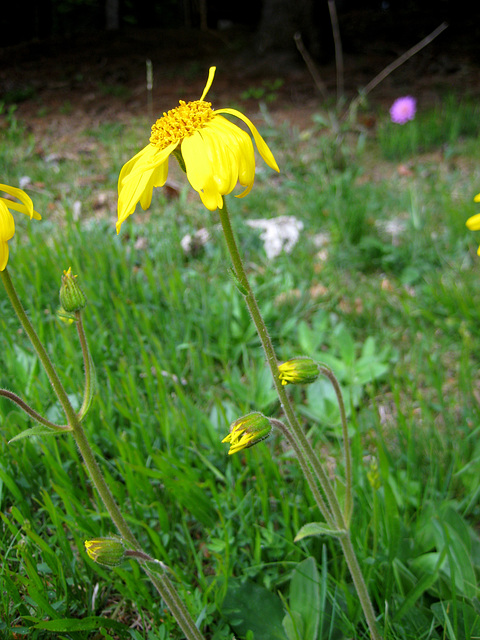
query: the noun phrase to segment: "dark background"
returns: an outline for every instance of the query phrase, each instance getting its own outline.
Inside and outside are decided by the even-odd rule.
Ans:
[[[69,39],[131,28],[146,29],[187,29],[215,30],[227,26],[243,27],[256,32],[258,51],[292,48],[292,34],[299,30],[312,55],[320,61],[329,59],[333,52],[330,20],[327,0],[244,0],[240,1],[207,0],[36,0],[30,5],[20,1],[11,0],[3,3],[0,19],[1,35],[0,47],[5,53],[5,49],[17,45],[63,39]],[[421,38],[443,21],[449,22],[448,46],[468,48],[471,54],[479,58],[479,32],[480,2],[462,0],[336,0],[335,4],[341,28],[343,44],[347,52],[356,50],[374,39],[396,46],[402,46]]]
[[[209,65],[216,64],[215,95],[218,103],[253,87],[273,83],[280,77],[283,84],[276,92],[277,104],[317,106],[320,96],[292,37],[298,31],[329,92],[334,97],[336,88],[336,72],[331,23],[327,0],[102,0],[37,0],[30,6],[23,2],[11,0],[4,2],[0,16],[0,105],[18,104],[18,116],[34,118],[41,112],[50,114],[70,111],[101,117],[112,117],[122,109],[126,117],[145,107],[145,66],[147,58],[152,60],[155,78],[153,94],[155,113],[177,104],[179,95],[193,100],[202,92]],[[335,0],[345,64],[345,90],[347,97],[354,95],[385,67],[444,22],[450,25],[439,37],[382,82],[371,97],[387,102],[396,96],[411,93],[431,99],[437,89],[480,95],[480,3],[463,0]]]

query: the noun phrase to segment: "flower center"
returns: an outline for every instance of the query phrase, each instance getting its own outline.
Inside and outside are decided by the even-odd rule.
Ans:
[[[162,118],[158,119],[152,127],[151,132],[150,143],[154,145],[160,150],[164,149],[172,143],[179,142],[184,138],[192,135],[197,131],[205,126],[214,116],[214,112],[211,107],[211,103],[200,100],[186,103],[180,100],[180,105],[164,114]]]

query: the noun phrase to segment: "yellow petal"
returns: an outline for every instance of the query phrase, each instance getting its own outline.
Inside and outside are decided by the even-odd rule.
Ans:
[[[0,242],[0,271],[4,270],[7,264],[9,255],[9,250],[8,243],[6,242]]]
[[[215,110],[215,113],[226,113],[239,118],[248,126],[254,138],[258,150],[261,156],[267,165],[278,172],[279,170],[278,166],[269,148],[256,128],[250,120],[240,112],[235,109],[225,108],[226,109]]]
[[[480,214],[476,214],[468,219],[466,222],[466,226],[471,230],[480,230]]]
[[[15,226],[14,219],[8,208],[8,205],[4,204],[3,199],[0,202],[0,241],[5,242],[11,239],[15,232]]]
[[[153,169],[153,166],[148,166],[154,164],[154,159],[156,158],[157,150],[155,146],[149,144],[145,147],[132,158],[124,164],[119,174],[118,185],[119,190],[124,180],[128,177],[140,172],[145,168],[149,168]]]
[[[23,204],[23,211],[32,218],[34,209],[33,208],[33,203],[31,199],[23,190],[3,184],[0,184],[0,190],[5,192],[21,201]]]
[[[1,203],[2,202],[10,209],[21,212],[27,215],[32,219],[33,218],[37,220],[41,220],[41,215],[35,210],[26,207],[25,205],[17,203],[5,198],[0,198]]]
[[[211,86],[212,85],[216,69],[216,67],[210,67],[207,82],[200,99],[200,101],[203,101]]]
[[[205,186],[203,191],[199,192],[200,197],[204,205],[208,210],[213,211],[223,208],[223,199],[221,195],[215,185],[210,183]]]
[[[30,218],[41,219],[40,214],[34,210],[32,200],[23,190],[3,184],[0,184],[0,190],[18,199],[22,204],[16,203],[4,198],[1,198],[6,204],[10,208],[29,215]]]
[[[151,180],[153,176],[154,170],[143,173],[136,178],[129,180],[125,180],[120,190],[118,200],[118,212],[117,233],[119,233],[121,226],[125,219],[135,211],[136,205],[140,202],[143,209],[147,209],[151,202],[153,187]]]
[[[12,238],[15,232],[15,225],[13,217],[5,203],[0,202],[0,271],[3,271],[7,265],[9,253],[8,241]]]
[[[209,210],[214,211],[217,207],[222,205],[223,201],[217,185],[214,178],[214,172],[205,142],[198,131],[191,136],[184,139],[182,143],[182,154],[184,159],[188,179],[193,188],[199,193],[203,203]]]
[[[206,150],[212,167],[214,167],[213,177],[217,185],[220,194],[224,195],[230,193],[235,187],[238,181],[238,165],[235,155],[228,145],[213,131],[210,128],[206,127],[199,132],[204,141]]]
[[[151,193],[154,187],[160,187],[164,185],[167,179],[168,175],[168,157],[167,160],[162,164],[154,169],[152,173],[148,184],[141,198],[140,199],[140,203],[143,209],[144,210],[148,209],[151,203]],[[147,195],[150,190],[150,197],[147,199]]]
[[[124,165],[120,173],[118,181],[118,219],[116,227],[118,234],[125,219],[135,211],[136,206],[139,202],[145,211],[150,205],[152,197],[153,188],[164,185],[168,176],[168,158],[171,152],[168,148],[160,152],[154,146],[149,144]],[[178,145],[170,145],[173,149]]]
[[[480,193],[478,194],[474,197],[474,202],[478,202],[476,203],[480,202]]]
[[[235,156],[238,179],[242,186],[249,186],[253,185],[255,174],[255,159],[253,145],[250,136],[236,125],[232,123],[222,116],[216,116],[213,121],[209,124],[208,128],[215,131],[217,136],[222,140],[223,144],[228,146]]]

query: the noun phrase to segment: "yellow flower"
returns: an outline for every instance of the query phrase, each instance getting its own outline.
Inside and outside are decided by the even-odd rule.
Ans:
[[[32,202],[30,198],[23,190],[0,183],[0,190],[20,200],[21,204],[6,198],[0,197],[0,271],[3,271],[7,265],[9,254],[8,242],[13,236],[15,232],[15,226],[14,219],[10,211],[10,209],[24,213],[32,218],[41,219],[41,216],[34,210]]]
[[[237,197],[247,196],[253,185],[255,173],[254,150],[250,135],[221,115],[223,113],[235,116],[244,122],[250,130],[260,154],[269,167],[279,172],[277,164],[269,148],[251,121],[239,111],[229,108],[213,110],[210,103],[203,101],[212,84],[216,68],[211,66],[206,86],[199,101],[187,102],[181,101],[178,107],[167,112],[152,126],[150,143],[123,166],[118,180],[118,212],[117,233],[125,219],[134,212],[139,201],[144,210],[150,206],[153,188],[163,186],[167,180],[169,156],[173,153],[178,159],[192,187],[198,192],[205,207],[211,211],[224,207],[222,196],[230,193],[238,182],[246,189]]]
[[[117,566],[122,562],[126,555],[124,546],[121,540],[117,538],[97,538],[85,541],[85,548],[89,557],[96,562],[108,566]]]
[[[278,366],[279,376],[282,385],[293,384],[306,384],[314,382],[318,378],[319,374],[318,364],[313,359],[306,357],[295,357],[283,363]]]
[[[230,427],[230,433],[221,442],[230,442],[229,455],[250,447],[267,438],[272,428],[269,420],[262,414],[258,412],[253,412],[235,421]]]
[[[476,214],[468,219],[466,223],[467,228],[471,230],[480,230],[480,214]],[[478,203],[479,201],[480,203],[480,193],[474,197],[474,202]],[[477,251],[477,253],[480,257],[480,246]]]

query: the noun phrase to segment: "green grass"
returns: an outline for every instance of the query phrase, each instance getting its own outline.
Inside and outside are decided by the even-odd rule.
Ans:
[[[149,125],[139,121],[128,127],[113,122],[83,133],[76,149],[47,149],[58,157],[51,162],[11,109],[0,143],[1,181],[16,186],[24,175],[32,181],[27,189],[44,218],[41,223],[16,216],[16,237],[10,244],[9,270],[23,302],[75,403],[81,404],[82,360],[74,329],[55,318],[62,270],[72,266],[89,300],[83,317],[97,371],[98,393],[85,427],[112,490],[147,552],[171,566],[177,588],[208,640],[298,638],[303,592],[322,615],[305,623],[318,640],[369,637],[337,541],[325,537],[293,541],[301,526],[321,519],[291,451],[276,433],[264,443],[230,458],[221,442],[231,421],[252,410],[281,416],[243,298],[229,276],[229,262],[215,214],[208,213],[185,185],[173,200],[157,189],[149,212],[138,211],[115,233],[115,187],[120,166],[143,146]],[[372,135],[361,154],[355,142],[337,149],[327,135],[312,131],[309,140],[287,126],[275,131],[267,121],[261,128],[282,169],[278,177],[262,166],[249,197],[230,201],[233,220],[252,283],[280,359],[309,354],[332,365],[345,390],[354,457],[355,505],[352,535],[384,635],[391,640],[480,637],[478,572],[480,567],[478,478],[480,471],[478,376],[480,290],[475,235],[465,229],[480,182],[475,138],[463,133],[451,140],[448,155],[440,142],[428,155],[414,147],[407,176],[386,159],[382,140]],[[9,440],[32,423],[13,405],[0,398],[0,636],[8,638],[128,638],[152,640],[183,637],[134,561],[109,570],[93,563],[84,552],[83,540],[115,532],[87,477],[70,436]],[[0,385],[16,392],[52,420],[61,419],[60,407],[5,298],[0,294]],[[290,391],[310,438],[329,469],[344,477],[338,417],[327,386],[317,383]],[[289,214],[301,219],[305,227],[293,253],[268,261],[257,231],[244,224],[245,219]],[[180,239],[206,225],[212,240],[195,256],[184,255]],[[108,205],[98,208],[97,176]],[[317,235],[326,234],[326,245],[316,244]],[[184,184],[172,161],[172,175]],[[77,201],[82,203],[81,216],[74,215]]]

